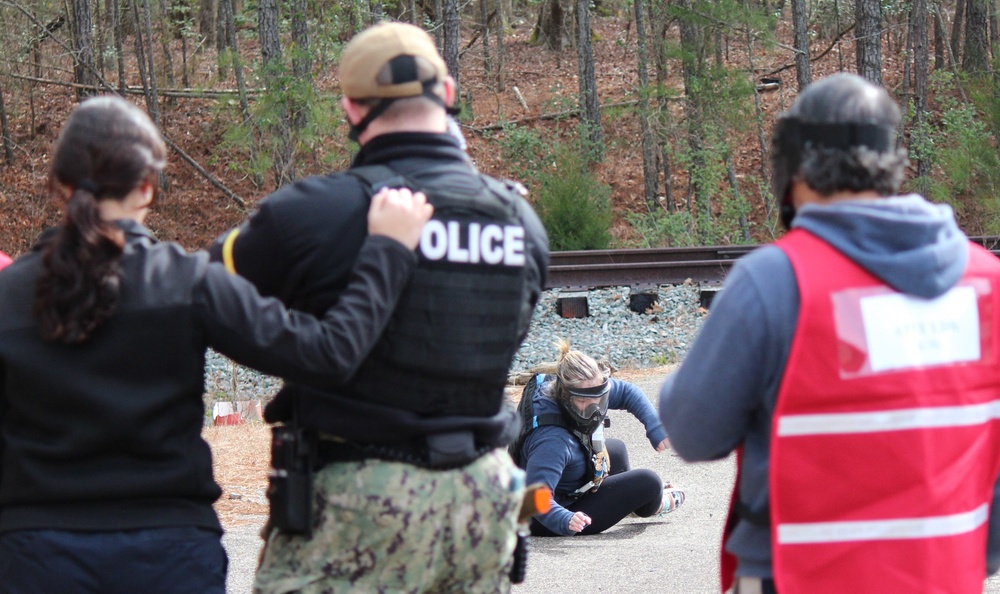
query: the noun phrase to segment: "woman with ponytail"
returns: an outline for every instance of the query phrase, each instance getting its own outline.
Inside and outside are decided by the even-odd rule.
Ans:
[[[610,365],[580,351],[571,349],[569,341],[561,340],[557,343],[559,355],[554,374],[533,378],[539,387],[528,397],[532,398],[533,428],[528,427],[516,460],[526,471],[526,484],[543,483],[554,494],[550,511],[531,520],[530,531],[533,536],[566,536],[598,534],[610,528],[629,515],[645,518],[664,515],[677,509],[685,500],[685,492],[669,483],[665,485],[657,474],[649,469],[631,469],[626,444],[620,439],[605,438],[603,429],[609,408],[626,410],[644,425],[650,445],[659,453],[669,448],[667,435],[650,401],[637,385],[610,377]]]
[[[224,593],[227,561],[213,504],[222,492],[213,479],[210,447],[201,439],[205,350],[211,347],[241,363],[269,373],[320,386],[343,381],[354,372],[383,329],[415,261],[413,250],[431,210],[423,195],[388,189],[373,197],[368,219],[369,233],[342,299],[321,320],[285,309],[277,300],[261,298],[252,285],[209,261],[206,253],[187,254],[175,244],[157,242],[143,224],[167,159],[160,132],[140,109],[118,97],[98,97],[80,103],[68,120],[53,150],[48,189],[65,210],[61,225],[43,234],[37,246],[0,273],[0,488],[0,592]]]

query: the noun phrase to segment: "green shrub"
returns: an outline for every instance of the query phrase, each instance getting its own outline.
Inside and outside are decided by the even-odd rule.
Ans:
[[[626,214],[626,219],[632,227],[638,238],[627,247],[650,248],[669,246],[690,246],[699,245],[690,213],[686,211],[676,211],[672,213],[661,210],[646,213],[631,212]]]
[[[609,230],[613,220],[609,199],[611,191],[608,186],[599,182],[588,169],[575,146],[557,145],[556,150],[556,167],[554,171],[546,171],[538,176],[538,188],[534,194],[534,205],[548,233],[551,250],[605,249],[610,245],[611,236]]]
[[[519,127],[515,124],[509,124],[504,127],[500,135],[500,149],[503,159],[509,166],[515,177],[527,184],[539,175],[539,163],[546,163],[551,161],[552,155],[552,148],[541,138],[539,134],[528,128]]]
[[[912,134],[909,149],[911,160],[924,159],[931,163],[931,175],[927,178],[916,178],[907,188],[922,193],[930,200],[951,204],[960,215],[970,210],[976,211],[983,224],[982,228],[966,230],[971,234],[996,234],[1000,228],[1000,157],[992,125],[1000,113],[1000,99],[997,95],[996,83],[991,80],[972,80],[963,82],[971,100],[967,103],[956,96],[954,76],[946,72],[935,72],[932,78],[932,88],[936,91],[939,105],[932,120]]]

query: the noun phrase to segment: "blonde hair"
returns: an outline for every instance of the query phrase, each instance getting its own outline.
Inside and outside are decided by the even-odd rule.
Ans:
[[[572,350],[569,340],[559,339],[554,345],[560,350],[556,368],[556,374],[560,384],[570,387],[576,387],[583,383],[597,378],[606,379],[610,376],[610,365],[605,361],[599,361],[579,350]]]

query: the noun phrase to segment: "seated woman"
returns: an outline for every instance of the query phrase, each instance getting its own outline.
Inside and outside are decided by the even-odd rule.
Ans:
[[[643,423],[652,446],[660,453],[669,447],[667,435],[646,395],[634,384],[610,378],[610,367],[579,351],[571,350],[568,341],[559,341],[560,354],[554,377],[546,377],[533,395],[534,415],[556,420],[540,424],[527,434],[520,449],[520,465],[526,469],[527,484],[541,482],[552,490],[553,500],[550,512],[532,519],[530,529],[534,536],[563,536],[601,533],[631,514],[641,518],[672,512],[684,502],[684,492],[668,484],[664,486],[659,476],[650,469],[631,469],[625,444],[619,439],[604,439],[603,424],[608,408],[627,410]]]
[[[210,447],[202,438],[205,349],[209,347],[266,373],[321,385],[344,381],[356,370],[383,330],[415,264],[414,249],[431,210],[423,196],[396,189],[374,195],[368,218],[369,232],[340,301],[321,320],[285,309],[277,299],[261,297],[249,282],[208,261],[207,253],[186,254],[177,244],[159,243],[143,225],[168,153],[159,132],[142,110],[118,97],[90,98],[74,109],[53,149],[48,190],[64,207],[63,223],[43,235],[37,247],[0,272],[0,581],[2,592],[224,593],[227,562],[219,520],[212,506],[222,492],[214,480]]]

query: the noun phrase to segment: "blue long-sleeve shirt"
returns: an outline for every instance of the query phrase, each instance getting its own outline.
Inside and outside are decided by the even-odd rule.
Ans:
[[[549,512],[537,518],[545,527],[555,533],[568,536],[574,534],[569,528],[569,522],[574,513],[563,507],[573,501],[572,493],[593,478],[593,465],[580,441],[568,430],[558,425],[547,425],[535,428],[527,435],[521,450],[522,464],[526,470],[527,484],[540,482],[551,488],[553,495],[552,507]],[[647,437],[654,448],[668,436],[658,418],[656,411],[644,393],[635,384],[612,378],[608,408],[628,411],[644,425]],[[534,393],[534,411],[536,415],[560,413],[560,405],[547,395],[547,384]]]

